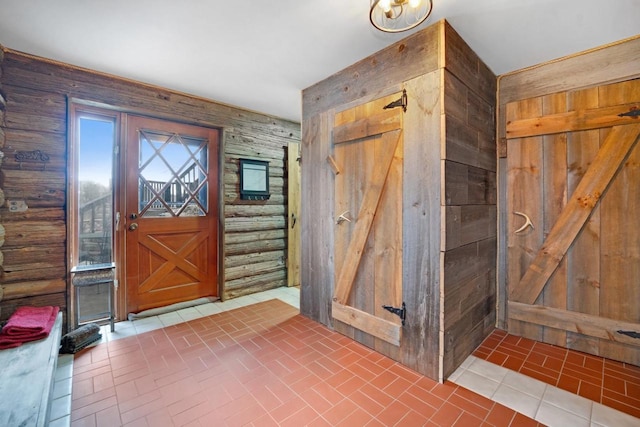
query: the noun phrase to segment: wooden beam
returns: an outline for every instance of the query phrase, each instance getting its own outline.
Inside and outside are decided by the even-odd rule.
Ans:
[[[510,102],[559,92],[572,90],[628,80],[640,77],[640,56],[636,54],[640,49],[640,35],[636,35],[628,39],[618,41],[526,68],[501,75],[499,81],[499,105],[504,105]]]
[[[66,290],[66,281],[63,279],[47,279],[49,280],[27,281],[12,283],[4,283],[2,286],[4,292],[0,292],[0,300],[7,300],[31,297],[56,293],[64,293]]]
[[[640,333],[640,323],[635,323],[606,318],[588,314],[559,309],[536,305],[532,305],[510,301],[508,305],[509,318],[558,329],[598,338],[640,347],[640,340],[618,332],[625,331]]]
[[[387,148],[383,152],[378,164],[365,191],[352,236],[346,251],[347,256],[341,269],[336,283],[333,301],[346,305],[351,290],[370,230],[391,164],[393,160],[398,142],[402,134],[399,129],[382,135],[382,146]]]
[[[635,110],[640,109],[640,101],[632,104],[623,104],[615,106],[573,111],[547,115],[540,117],[530,118],[512,121],[507,123],[506,128],[507,139],[530,137],[565,132],[587,130],[613,126],[637,123],[640,118],[620,115]]]
[[[380,114],[371,115],[365,118],[334,127],[333,133],[333,143],[338,144],[365,137],[381,134],[392,131],[402,129],[402,109],[383,110]]]
[[[400,325],[348,306],[333,302],[332,305],[332,317],[355,328],[365,332],[396,346],[400,346],[401,334],[402,330]]]
[[[637,142],[640,131],[640,123],[631,125],[613,127],[567,204],[558,217],[547,238],[537,253],[535,258],[520,281],[511,293],[509,300],[526,303],[533,304],[589,217],[617,171]]]

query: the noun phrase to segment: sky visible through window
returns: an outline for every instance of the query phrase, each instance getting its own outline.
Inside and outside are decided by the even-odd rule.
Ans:
[[[109,118],[82,117],[79,119],[78,182],[93,182],[110,189],[112,180],[113,168],[115,133],[115,122]],[[206,149],[201,149],[202,139],[186,136],[181,136],[182,144],[173,142],[165,145],[166,137],[151,139],[156,149],[161,149],[162,157],[157,156],[154,150],[146,140],[141,145],[141,163],[145,164],[143,175],[145,179],[155,181],[170,181],[173,175],[172,170],[176,173],[182,172],[193,164],[189,154],[194,154],[199,159],[201,167],[206,168]],[[146,162],[151,158],[151,163]]]
[[[78,180],[81,182],[86,181],[94,182],[110,188],[112,178],[113,152],[115,132],[115,123],[110,120],[104,120],[82,117],[79,121],[79,136],[80,140],[79,155]]]

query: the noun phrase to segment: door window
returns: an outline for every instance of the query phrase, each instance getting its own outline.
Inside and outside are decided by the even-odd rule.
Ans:
[[[165,133],[142,129],[139,134],[139,216],[150,217],[205,216],[208,210],[207,143],[206,139],[177,134]]]

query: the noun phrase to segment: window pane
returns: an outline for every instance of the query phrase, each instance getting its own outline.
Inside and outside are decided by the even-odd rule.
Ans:
[[[111,120],[83,117],[79,119],[78,164],[78,231],[79,265],[99,264],[112,262],[112,204],[113,196],[112,179],[115,132],[115,123]]]
[[[78,322],[79,324],[101,320],[108,319],[110,315],[109,293],[112,282],[102,283],[90,286],[77,287],[77,310]]]
[[[140,130],[139,195],[139,215],[144,217],[205,216],[208,208],[207,155],[207,140],[178,134],[168,134],[146,130]]]

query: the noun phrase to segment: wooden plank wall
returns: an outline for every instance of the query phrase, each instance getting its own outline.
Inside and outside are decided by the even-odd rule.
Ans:
[[[632,117],[612,128],[601,122],[609,117],[601,112],[611,108],[624,112],[640,104],[640,79],[532,98],[507,104],[507,135],[511,136],[518,125],[532,119],[540,125],[508,140],[508,212],[525,211],[538,226],[516,235],[513,231],[519,226],[508,220],[508,324],[510,333],[634,364],[640,361],[639,342],[618,331],[639,331],[640,306],[632,302],[640,300],[639,237],[638,230],[640,182],[637,168],[640,151],[636,143],[640,126]],[[553,134],[545,124],[554,112],[568,117],[577,112],[580,118],[564,126],[570,131]],[[584,120],[588,115],[597,116],[596,120]],[[612,121],[624,120],[615,113]]]
[[[441,357],[443,379],[452,373],[495,327],[496,277],[496,219],[497,215],[495,119],[496,77],[454,30],[447,26],[445,34],[443,82],[444,87],[443,120],[446,135],[442,153],[444,176],[443,182],[442,217],[444,221],[441,254],[441,282],[442,320],[440,326],[442,333]]]
[[[331,130],[336,107],[348,108],[349,104],[359,100],[365,102],[401,90],[401,82],[437,69],[437,46],[438,30],[435,25],[367,58],[304,90],[302,94],[303,103],[302,144],[302,243],[302,284],[301,311],[306,315],[325,324],[331,324],[330,305],[333,286],[333,212],[333,174],[331,168],[327,166],[326,159],[331,153]],[[396,64],[386,68],[385,64]],[[304,191],[310,187],[314,191]]]
[[[404,118],[403,267],[403,297],[407,307],[407,323],[403,328],[402,350],[387,352],[402,363],[434,379],[441,379],[452,371],[494,327],[495,319],[496,166],[494,113],[496,78],[462,40],[446,21],[441,21],[347,68],[303,91],[303,116],[302,183],[303,189],[302,272],[301,313],[331,327],[331,302],[334,283],[334,213],[333,172],[326,160],[332,149],[331,131],[334,114],[358,103],[363,103],[406,88],[410,103]]]
[[[24,200],[29,207],[26,212],[11,212],[3,202],[0,211],[0,222],[4,236],[1,288],[4,294],[0,303],[0,319],[7,319],[17,306],[54,304],[65,308],[68,300],[67,287],[66,237],[67,103],[72,98],[116,107],[123,110],[204,126],[218,127],[223,130],[224,164],[223,190],[224,232],[223,260],[225,275],[223,299],[286,285],[286,212],[284,165],[286,147],[290,141],[300,141],[300,124],[241,109],[173,91],[38,58],[1,48],[0,55],[0,148],[5,155],[2,163],[0,187],[6,200]],[[269,160],[271,199],[262,203],[240,201],[238,193],[238,160],[241,156]],[[15,157],[16,152],[39,150],[50,157],[45,167],[36,163],[17,163]]]
[[[507,268],[508,251],[507,234],[510,212],[507,212],[507,199],[516,195],[507,193],[507,172],[509,163],[519,156],[516,145],[506,143],[506,104],[517,101],[535,102],[538,97],[543,100],[544,111],[539,111],[540,115],[562,111],[570,105],[572,109],[591,108],[597,107],[598,93],[597,86],[640,78],[640,37],[635,37],[501,76],[498,83],[498,116],[497,137],[499,142],[498,177],[498,228],[506,231],[499,234],[498,253],[498,327],[517,331],[529,337],[591,353],[600,353],[605,356],[613,357],[600,347],[598,339],[580,334],[544,328],[508,319],[507,304],[508,277],[518,273]],[[571,247],[571,256],[582,259],[580,268],[571,263],[561,262],[552,280],[539,299],[547,301],[566,301],[567,308],[573,311],[596,314],[600,311],[598,294],[602,291],[595,286],[589,287],[593,292],[575,292],[580,283],[600,283],[603,274],[612,275],[601,270],[600,250],[604,250],[598,243],[605,230],[601,230],[601,210],[612,207],[610,203],[595,209],[585,226],[585,230]],[[539,146],[544,148],[537,157],[538,168],[550,159],[572,165],[566,176],[557,176],[543,168],[546,174],[536,186],[542,193],[545,185],[555,188],[566,188],[567,194],[572,192],[597,151],[600,143],[600,131],[573,132],[569,140],[560,136],[535,137]],[[544,209],[545,221],[537,239],[541,240],[548,230],[547,223],[551,223],[566,200],[541,200],[541,209]],[[557,96],[553,94],[572,91],[569,97]],[[614,312],[617,308],[605,307],[608,313]],[[534,160],[529,156],[529,163]]]
[[[303,91],[302,186],[302,256],[301,313],[332,328],[331,306],[335,279],[334,229],[336,213],[334,209],[334,182],[333,171],[326,159],[332,152],[332,131],[335,113],[403,90],[403,84],[438,69],[438,41],[444,25],[441,21],[347,68]],[[405,118],[404,143],[406,161],[404,170],[414,182],[417,175],[435,181],[432,186],[404,181],[404,202],[403,222],[408,232],[403,232],[403,239],[407,239],[403,246],[403,294],[410,315],[403,330],[403,339],[412,350],[399,355],[390,349],[386,354],[397,359],[402,358],[403,363],[434,378],[438,378],[439,282],[439,247],[440,229],[439,212],[440,176],[439,151],[431,160],[423,155],[429,149],[426,141],[433,132],[439,139],[439,87],[423,87],[420,82],[406,89],[410,105],[406,113],[435,126],[427,129],[417,121],[407,127]],[[340,331],[350,336],[355,336],[355,331],[349,332],[349,325],[339,325]]]

